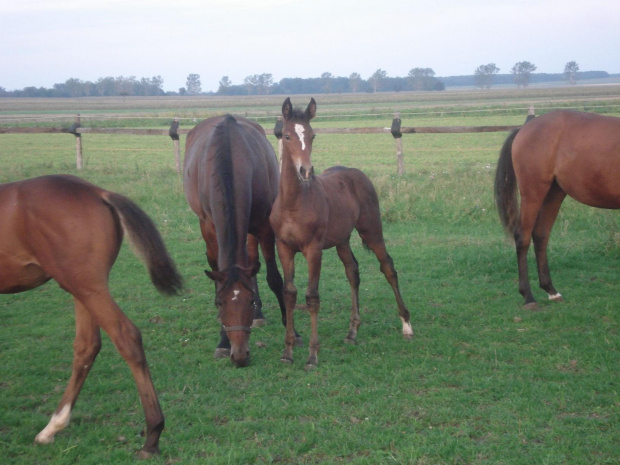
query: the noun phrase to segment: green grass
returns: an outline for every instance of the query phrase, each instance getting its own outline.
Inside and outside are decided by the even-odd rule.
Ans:
[[[213,289],[201,271],[207,266],[197,221],[184,199],[181,179],[174,171],[172,142],[166,137],[83,135],[85,170],[76,173],[74,138],[68,135],[0,135],[0,183],[58,171],[72,173],[135,199],[156,222],[187,284],[182,296],[164,299],[154,290],[142,266],[125,243],[110,278],[112,292],[120,306],[142,330],[148,360],[167,422],[161,441],[162,455],[152,463],[445,464],[614,464],[620,462],[619,395],[620,222],[617,211],[594,210],[567,199],[555,226],[549,250],[552,276],[566,303],[547,303],[541,290],[534,289],[543,311],[524,311],[518,289],[514,245],[504,236],[493,205],[492,184],[498,152],[506,134],[417,135],[404,137],[405,176],[396,176],[395,150],[392,136],[318,135],[312,158],[318,171],[338,163],[359,167],[369,174],[379,191],[388,250],[395,260],[403,296],[411,312],[415,338],[404,341],[392,294],[373,256],[365,252],[355,234],[352,243],[361,271],[360,297],[362,322],[356,346],[344,344],[349,318],[349,287],[334,250],[325,252],[320,290],[322,302],[319,324],[321,347],[318,370],[304,372],[307,348],[297,348],[292,366],[280,364],[284,336],[275,299],[266,287],[264,271],[258,276],[269,325],[253,332],[251,340],[252,362],[248,368],[236,370],[228,360],[213,360],[218,331],[213,305]],[[70,425],[50,446],[33,446],[33,439],[55,409],[70,374],[74,328],[71,297],[52,283],[27,293],[0,296],[0,456],[5,464],[40,463],[69,464],[134,463],[133,451],[142,446],[143,414],[130,372],[107,338],[78,400]],[[296,325],[307,346],[310,328],[307,313],[296,314]],[[298,256],[296,281],[302,301],[307,274],[303,260]],[[508,124],[503,116],[488,124]]]

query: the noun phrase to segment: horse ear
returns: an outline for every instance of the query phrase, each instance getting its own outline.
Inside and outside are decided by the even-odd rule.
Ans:
[[[314,118],[316,114],[316,102],[314,98],[311,98],[311,100],[305,112],[307,119],[310,120]]]
[[[291,102],[290,97],[287,97],[283,104],[282,109],[282,113],[284,120],[288,120],[292,112],[292,106]]]
[[[220,271],[212,271],[204,270],[206,276],[210,278],[212,280],[216,282],[220,282],[224,280],[224,273]]]

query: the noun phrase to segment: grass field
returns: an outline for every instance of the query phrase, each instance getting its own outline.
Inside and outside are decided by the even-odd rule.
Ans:
[[[543,290],[534,289],[543,311],[524,311],[518,290],[514,246],[502,231],[493,202],[492,185],[498,153],[506,133],[404,136],[405,176],[397,177],[394,142],[390,135],[318,135],[312,159],[318,172],[336,163],[359,167],[369,175],[379,191],[387,246],[398,270],[402,294],[412,314],[413,341],[402,340],[395,301],[374,257],[365,252],[355,234],[351,244],[360,264],[362,324],[356,345],[343,344],[349,321],[349,285],[334,250],[325,252],[320,290],[322,303],[319,325],[321,348],[318,370],[304,372],[307,347],[296,349],[292,366],[280,363],[284,337],[277,306],[261,271],[259,278],[268,324],[251,335],[252,365],[236,370],[229,361],[212,359],[219,334],[213,306],[213,289],[202,271],[207,266],[197,221],[184,200],[181,177],[175,173],[172,143],[168,137],[83,135],[85,169],[76,173],[74,137],[67,135],[0,135],[0,183],[55,172],[71,173],[132,198],[155,220],[186,282],[183,295],[166,299],[155,292],[144,268],[125,243],[111,275],[111,290],[119,305],[142,330],[147,357],[167,422],[156,464],[231,464],[254,463],[307,464],[619,464],[620,354],[620,219],[617,211],[594,210],[567,199],[555,225],[549,249],[552,276],[566,303],[546,303]],[[70,425],[48,446],[33,446],[34,435],[47,424],[70,375],[74,329],[71,297],[52,283],[27,293],[0,296],[0,456],[3,464],[133,464],[133,452],[142,446],[143,414],[130,372],[107,338],[78,400]],[[391,94],[382,101],[350,102],[359,115],[418,107],[417,125],[520,124],[526,115],[521,111],[488,111],[497,99],[507,108],[528,108],[528,99],[497,91],[491,99],[469,93],[398,99]],[[551,106],[578,106],[594,100],[607,113],[619,115],[617,91],[569,89],[536,92],[535,97]],[[339,110],[338,97],[316,96],[320,112],[341,116],[317,121],[315,126],[390,125],[377,117],[350,118],[351,109]],[[0,101],[2,115],[60,112],[65,109],[8,108]],[[252,113],[256,103],[237,100],[220,109]],[[298,330],[308,344],[309,316],[302,311],[295,317]],[[296,281],[301,297],[305,292],[306,266],[299,256]],[[127,113],[178,112],[150,103],[150,107],[125,109]],[[270,97],[263,110],[277,114],[283,98]],[[70,111],[101,113],[84,102]],[[183,107],[183,116],[212,110],[199,110]],[[309,99],[298,96],[293,102],[304,106]],[[453,109],[441,115],[430,108]],[[105,112],[119,113],[118,105]]]

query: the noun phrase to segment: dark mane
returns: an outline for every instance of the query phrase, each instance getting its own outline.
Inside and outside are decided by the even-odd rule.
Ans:
[[[226,115],[225,119],[216,126],[214,130],[212,144],[218,148],[214,155],[214,165],[215,169],[213,174],[215,183],[221,190],[223,196],[222,203],[225,219],[225,230],[222,236],[225,242],[222,246],[223,250],[227,250],[229,254],[229,262],[234,264],[235,252],[237,249],[237,228],[235,216],[234,170],[232,160],[231,131],[237,123],[234,117],[230,115]]]
[[[299,121],[308,122],[309,120],[307,115],[304,109],[298,108],[293,108],[289,119],[292,121]]]

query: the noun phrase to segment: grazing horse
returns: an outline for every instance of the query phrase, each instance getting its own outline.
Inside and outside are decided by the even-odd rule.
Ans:
[[[279,175],[277,157],[261,126],[244,118],[227,115],[206,119],[193,128],[187,135],[184,168],[184,187],[187,200],[192,210],[199,218],[201,232],[206,245],[208,262],[213,270],[205,272],[216,284],[216,304],[221,322],[221,339],[216,351],[216,357],[229,356],[236,366],[246,366],[249,361],[249,338],[253,322],[262,318],[255,275],[259,268],[258,243],[266,263],[268,284],[278,300],[284,324],[285,310],[282,292],[283,283],[275,259],[275,237],[269,222],[269,215],[278,191]]]
[[[145,414],[147,429],[145,444],[139,453],[142,458],[159,453],[158,442],[164,426],[164,419],[152,381],[145,356],[140,332],[121,310],[111,297],[108,286],[109,273],[119,252],[124,233],[128,235],[138,256],[145,262],[154,285],[163,293],[174,294],[181,288],[182,282],[166,249],[161,237],[150,218],[134,203],[121,195],[108,191],[73,176],[52,175],[0,185],[0,293],[16,293],[33,289],[52,279],[74,297],[76,329],[72,375],[62,398],[49,423],[35,438],[35,442],[42,444],[52,443],[56,433],[66,427],[81,388],[101,347],[100,329],[104,330],[129,366],[134,377]]]
[[[540,286],[547,293],[550,300],[563,300],[551,282],[546,250],[551,230],[563,201],[567,195],[584,204],[595,207],[610,209],[620,209],[620,118],[573,111],[562,110],[552,112],[534,119],[509,135],[501,150],[495,178],[495,197],[501,221],[507,232],[513,235],[515,240],[519,275],[519,291],[525,299],[525,308],[538,309],[528,278],[527,253],[533,238]],[[517,197],[517,190],[521,198],[520,209]]]
[[[277,247],[284,274],[284,290],[287,324],[283,362],[292,362],[295,339],[293,320],[293,312],[296,302],[297,290],[294,284],[294,260],[297,252],[302,252],[308,264],[308,282],[306,302],[311,318],[311,328],[312,332],[306,370],[318,365],[318,315],[320,304],[318,289],[323,249],[335,247],[345,268],[345,272],[350,284],[352,301],[349,332],[344,342],[354,342],[360,325],[358,294],[360,282],[358,264],[350,248],[350,236],[353,229],[357,230],[365,246],[374,252],[380,263],[380,268],[391,286],[397,301],[404,336],[410,339],[413,335],[409,313],[400,294],[396,271],[384,243],[378,199],[373,185],[366,175],[359,170],[339,166],[328,169],[319,176],[315,175],[311,159],[311,154],[314,132],[309,123],[316,113],[316,102],[312,98],[305,111],[293,108],[289,97],[282,106],[283,126],[282,170],[280,188],[270,216],[270,221],[277,238]]]

